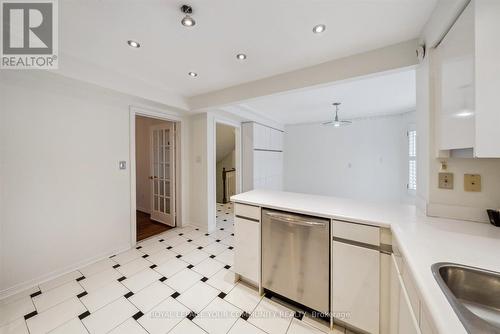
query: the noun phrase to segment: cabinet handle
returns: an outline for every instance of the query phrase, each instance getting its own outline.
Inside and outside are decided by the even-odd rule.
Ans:
[[[315,227],[325,227],[326,223],[307,220],[302,219],[298,218],[295,216],[277,213],[271,212],[267,212],[266,215],[275,220],[279,221],[293,224],[297,225]]]
[[[361,242],[357,241],[351,240],[346,239],[333,236],[332,239],[333,241],[350,245],[359,247],[373,250],[377,251],[381,251],[381,250],[380,246],[376,246],[374,245]]]

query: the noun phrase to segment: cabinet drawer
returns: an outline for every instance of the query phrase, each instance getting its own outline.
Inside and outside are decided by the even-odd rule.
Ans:
[[[237,216],[256,220],[260,221],[261,217],[261,211],[260,207],[242,204],[236,203],[234,208],[235,216]]]
[[[378,227],[364,225],[353,223],[339,221],[333,220],[333,237],[340,238],[363,243],[378,246],[380,245],[380,232]]]

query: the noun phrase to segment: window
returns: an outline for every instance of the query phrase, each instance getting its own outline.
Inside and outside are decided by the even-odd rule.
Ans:
[[[408,140],[408,156],[409,160],[408,169],[409,167],[408,174],[408,180],[407,189],[415,191],[416,189],[416,176],[417,178],[416,171],[416,131],[412,130],[407,132]]]

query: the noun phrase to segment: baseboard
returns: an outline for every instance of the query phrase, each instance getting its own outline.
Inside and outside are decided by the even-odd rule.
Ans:
[[[136,207],[136,211],[139,211],[146,214],[151,214],[150,209],[148,209],[141,207]]]
[[[185,224],[176,226],[176,227],[181,228],[190,226],[193,227],[198,228],[201,230],[199,231],[208,232],[207,227],[208,226],[201,226],[198,224],[188,221],[190,222],[185,222],[183,223]]]
[[[63,268],[41,276],[15,285],[6,289],[0,290],[0,301],[11,296],[24,291],[32,288],[40,284],[50,281],[68,273],[79,269],[93,263],[101,260],[107,258],[112,255],[117,254],[130,249],[131,247],[129,243],[125,246],[120,247],[112,252],[107,252],[96,257],[89,259],[84,260]]]
[[[486,209],[482,208],[468,207],[464,206],[450,205],[445,204],[429,203],[426,210],[427,215],[433,217],[446,218],[464,220],[476,222],[487,223],[489,222],[487,214]]]

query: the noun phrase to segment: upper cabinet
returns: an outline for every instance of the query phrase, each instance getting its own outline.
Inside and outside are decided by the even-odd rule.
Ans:
[[[436,137],[439,150],[472,149],[474,157],[483,158],[500,157],[500,133],[498,129],[500,122],[500,52],[500,43],[497,42],[500,29],[500,1],[494,0],[473,0],[462,13],[437,49],[438,58],[437,67],[437,115]]]
[[[247,122],[242,125],[242,191],[248,191],[254,189],[264,189],[281,190],[283,178],[283,132],[279,130],[253,122]]]
[[[441,97],[437,123],[439,124],[438,138],[441,150],[474,148],[475,140],[474,71],[474,25],[473,8],[469,5],[456,22],[438,48],[439,54],[439,69]]]
[[[260,150],[283,151],[283,132],[257,123],[252,123],[254,135],[253,149]]]

